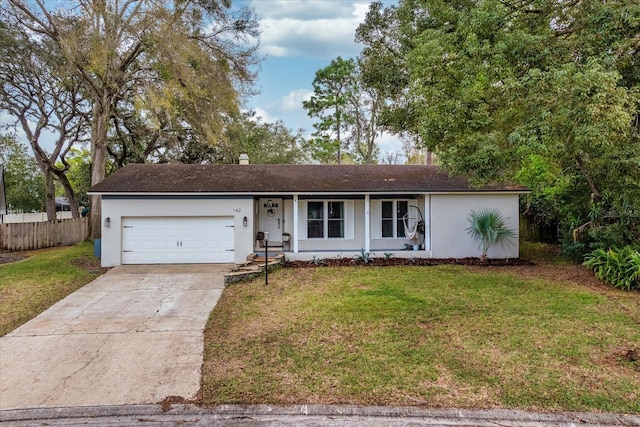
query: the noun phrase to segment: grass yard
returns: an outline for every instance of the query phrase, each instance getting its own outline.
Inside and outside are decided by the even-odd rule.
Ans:
[[[268,288],[262,278],[227,288],[211,316],[205,335],[202,399],[205,404],[232,403],[402,405],[445,407],[607,411],[640,413],[640,293],[625,293],[598,283],[583,267],[558,263],[533,266],[505,267],[361,267],[286,269],[271,274]]]
[[[84,242],[75,246],[26,252],[27,258],[20,261],[0,265],[0,336],[4,335],[41,313],[49,307],[92,280],[100,274],[99,262],[93,258],[93,244]]]

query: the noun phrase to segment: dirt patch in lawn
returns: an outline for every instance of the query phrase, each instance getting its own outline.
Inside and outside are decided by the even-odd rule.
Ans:
[[[517,277],[525,279],[540,279],[563,283],[577,283],[583,285],[600,288],[606,285],[595,277],[591,272],[581,265],[561,265],[535,264],[528,261],[528,264],[496,265],[470,266],[468,270],[472,272],[483,273],[491,272],[511,274]]]
[[[110,270],[110,267],[102,267],[100,259],[91,257],[85,257],[81,258],[76,258],[69,261],[69,263],[75,267],[82,269],[90,273],[100,275],[105,273]]]
[[[26,258],[25,256],[19,253],[15,252],[0,252],[0,264],[5,264],[18,261]]]

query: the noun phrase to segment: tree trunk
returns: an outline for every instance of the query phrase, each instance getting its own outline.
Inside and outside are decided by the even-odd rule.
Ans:
[[[94,104],[91,141],[92,147],[91,184],[96,185],[104,179],[106,167],[107,139],[107,134],[109,115],[108,99],[105,95],[102,105]],[[91,195],[90,206],[90,221],[91,239],[94,240],[101,237],[101,197],[97,195]]]
[[[71,213],[73,218],[79,218],[80,216],[78,205],[75,196],[72,186],[67,177],[65,173],[60,173],[56,175],[64,190],[70,206]]]
[[[46,194],[45,197],[45,205],[47,216],[47,221],[54,221],[56,218],[55,190],[53,173],[49,169],[45,169],[44,172]]]
[[[337,157],[337,164],[341,164],[341,138],[340,129],[341,125],[340,120],[340,116],[339,109],[336,109],[336,113],[337,131],[338,148]]]

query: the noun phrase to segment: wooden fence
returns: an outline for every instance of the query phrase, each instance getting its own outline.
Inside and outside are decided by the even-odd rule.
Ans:
[[[89,217],[68,219],[45,222],[14,223],[0,224],[0,249],[12,251],[31,250],[59,246],[73,245],[85,240],[89,237]]]

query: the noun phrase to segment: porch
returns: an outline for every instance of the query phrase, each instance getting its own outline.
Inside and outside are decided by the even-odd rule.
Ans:
[[[386,253],[395,257],[412,258],[431,256],[429,211],[430,195],[399,194],[377,195],[364,194],[330,195],[302,194],[284,195],[274,194],[255,198],[254,253],[264,253],[267,240],[270,252],[283,252],[290,260],[310,260],[314,258],[353,257],[360,255],[363,251],[381,258]],[[420,222],[420,233],[414,233]]]

